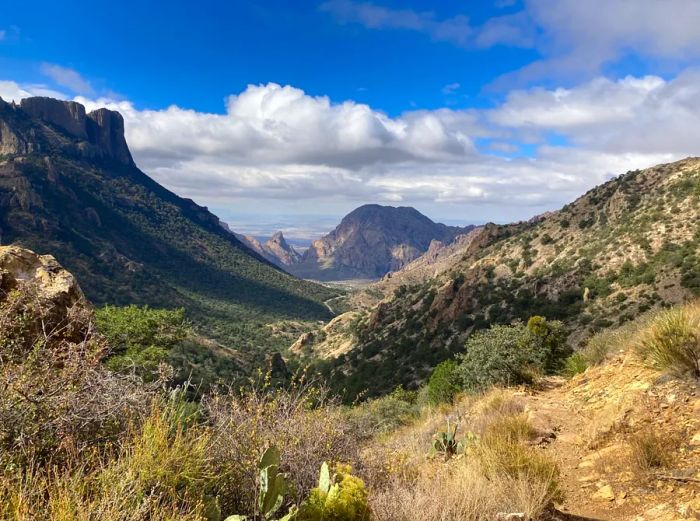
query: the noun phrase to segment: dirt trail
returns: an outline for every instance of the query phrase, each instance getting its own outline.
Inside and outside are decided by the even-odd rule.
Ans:
[[[543,435],[536,441],[559,462],[565,501],[559,508],[562,520],[657,521],[700,520],[700,483],[693,481],[665,481],[658,478],[661,473],[700,476],[700,444],[694,434],[700,432],[700,393],[695,385],[674,382],[655,385],[653,373],[629,364],[622,356],[608,367],[599,368],[568,383],[564,379],[554,378],[546,380],[539,391],[522,395],[527,411],[534,425]],[[631,466],[629,436],[642,425],[651,425],[660,432],[681,433],[677,447],[678,457],[672,469],[656,469],[644,473]]]

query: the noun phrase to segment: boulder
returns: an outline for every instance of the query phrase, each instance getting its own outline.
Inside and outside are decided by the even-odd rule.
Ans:
[[[32,291],[41,312],[44,332],[57,334],[66,340],[78,342],[84,338],[90,321],[90,306],[75,278],[50,255],[39,255],[30,250],[15,246],[0,246],[0,303],[6,300],[13,290]]]

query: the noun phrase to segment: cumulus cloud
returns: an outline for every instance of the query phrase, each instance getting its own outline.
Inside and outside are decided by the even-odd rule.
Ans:
[[[313,208],[327,204],[350,207],[369,202],[415,205],[430,214],[474,222],[487,220],[508,221],[559,207],[593,186],[623,172],[699,153],[695,137],[700,129],[700,72],[689,70],[670,81],[654,76],[624,78],[616,81],[598,78],[567,89],[530,88],[512,92],[494,109],[409,111],[395,118],[353,101],[334,103],[326,97],[309,95],[297,88],[274,84],[254,85],[226,99],[224,114],[203,113],[174,106],[161,110],[137,110],[131,102],[77,97],[90,110],[104,105],[122,113],[126,121],[127,140],[141,169],[177,193],[219,209],[249,204],[258,208],[298,207]],[[0,81],[0,95],[9,100],[35,93],[30,86]],[[531,153],[519,153],[525,145]]]
[[[42,63],[40,69],[41,73],[51,79],[58,85],[66,88],[75,94],[84,95],[93,95],[95,91],[89,81],[82,77],[82,75],[73,69],[55,64],[47,63]]]

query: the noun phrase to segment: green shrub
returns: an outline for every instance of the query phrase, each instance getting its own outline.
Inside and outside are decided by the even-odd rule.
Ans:
[[[313,489],[308,497],[301,505],[298,518],[301,521],[366,521],[370,519],[370,510],[368,502],[368,495],[363,480],[351,474],[351,468],[346,465],[336,465],[334,476],[330,476],[328,465],[324,463],[321,470],[318,487]]]
[[[433,371],[427,384],[428,400],[431,405],[438,405],[442,403],[452,403],[457,393],[459,392],[461,383],[457,372],[458,364],[453,360],[446,360],[438,365]]]
[[[523,332],[522,326],[514,326],[494,325],[490,329],[477,332],[470,337],[466,344],[466,353],[461,356],[457,372],[466,391],[475,392],[496,385],[514,385],[531,381],[531,376],[527,370],[530,363],[530,355],[522,348]]]
[[[559,369],[563,361],[572,351],[566,343],[567,333],[562,322],[558,321],[549,321],[545,318],[541,316],[533,316],[528,321],[524,340],[527,349],[531,352],[533,360],[538,366],[549,372]]]
[[[559,321],[548,321],[542,317],[536,316],[529,319],[527,327],[520,324],[507,326],[495,325],[487,330],[477,332],[469,338],[466,344],[466,353],[461,356],[456,372],[465,390],[475,392],[496,385],[515,385],[531,382],[534,376],[539,373],[552,371],[561,366],[563,360],[570,350],[565,343],[566,332]]]
[[[589,366],[585,356],[581,352],[576,352],[571,355],[565,360],[564,367],[564,373],[571,377],[584,372]]]
[[[97,330],[107,338],[111,351],[106,363],[110,369],[121,373],[133,372],[148,381],[155,378],[159,364],[167,359],[169,351],[186,337],[188,327],[184,315],[184,309],[156,309],[132,305],[125,307],[106,306],[96,311]]]

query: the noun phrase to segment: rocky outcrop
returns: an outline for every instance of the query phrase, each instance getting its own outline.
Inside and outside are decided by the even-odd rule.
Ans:
[[[87,113],[84,106],[76,102],[59,100],[46,97],[33,97],[22,99],[19,105],[7,103],[0,99],[0,155],[25,155],[31,153],[59,149],[71,155],[77,155],[89,159],[110,159],[126,165],[133,165],[133,160],[128,148],[124,133],[124,121],[120,113],[103,108]],[[45,125],[40,133],[30,123],[21,121],[23,116]]]
[[[122,116],[117,112],[102,108],[91,112],[87,116],[87,125],[86,127],[89,141],[93,144],[108,157],[113,158],[125,164],[131,164],[133,161],[124,136],[124,121]]]
[[[324,280],[363,279],[377,279],[389,272],[399,270],[428,250],[433,240],[448,243],[452,242],[456,236],[469,232],[473,227],[453,227],[434,222],[413,208],[384,206],[372,204],[359,207],[344,218],[336,229],[324,237],[314,242],[304,255],[300,263],[290,268],[291,273],[301,277]]]
[[[270,262],[284,269],[301,261],[301,255],[294,248],[287,243],[281,231],[278,231],[268,240],[264,244],[252,236],[232,232],[236,237],[240,241],[249,248],[257,253]],[[227,231],[232,231],[226,226]]]
[[[301,255],[291,246],[286,241],[281,231],[274,234],[264,245],[264,249],[270,254],[274,256],[283,266],[289,266],[298,263],[301,259]]]
[[[85,320],[72,322],[71,318],[91,308],[73,275],[67,271],[51,255],[39,255],[30,250],[14,246],[0,246],[0,302],[6,299],[15,290],[34,292],[42,312],[43,328],[46,333],[58,334],[70,341],[78,342],[82,340],[85,333]]]

